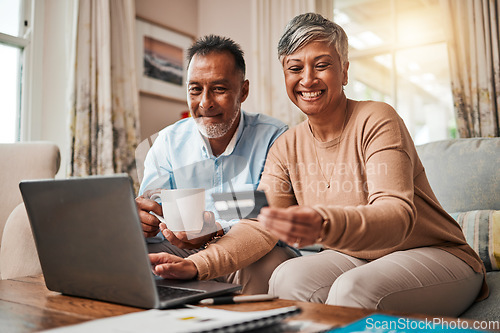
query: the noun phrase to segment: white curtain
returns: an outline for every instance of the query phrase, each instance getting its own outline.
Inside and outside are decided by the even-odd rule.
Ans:
[[[499,38],[500,28],[500,8],[497,0],[441,0],[441,4],[444,11],[443,16],[446,20],[447,25],[448,45],[452,83],[452,89],[459,136],[464,138],[471,137],[495,137],[500,136],[500,46]]]
[[[81,0],[78,4],[75,52],[75,70],[73,80],[73,90],[71,94],[71,121],[70,125],[71,147],[70,176],[103,175],[117,173],[128,173],[133,179],[137,179],[135,168],[135,151],[139,138],[139,123],[138,92],[136,80],[134,43],[135,39],[135,13],[134,0]]]
[[[247,57],[252,63],[254,81],[251,88],[257,112],[268,114],[281,120],[292,126],[297,124],[305,119],[304,115],[289,99],[286,93],[282,68],[277,56],[277,45],[287,23],[296,15],[309,12],[316,12],[330,19],[333,17],[333,0],[252,0],[252,54]]]

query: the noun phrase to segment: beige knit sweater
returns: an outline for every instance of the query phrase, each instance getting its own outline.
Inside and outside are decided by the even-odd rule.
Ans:
[[[472,248],[468,245],[458,224],[441,207],[430,186],[412,140],[402,120],[393,108],[384,103],[367,101],[359,102],[350,100],[345,128],[341,140],[335,139],[329,142],[319,142],[313,136],[307,120],[285,133],[275,142],[269,153],[260,186],[267,192],[271,206],[286,207],[295,204],[311,206],[326,219],[320,238],[325,246],[361,259],[372,260],[396,251],[428,246],[440,248],[462,259],[477,272],[484,272],[484,265]],[[484,282],[481,297],[487,296],[487,286]],[[329,180],[331,188],[326,188]]]
[[[367,101],[357,102],[350,100],[345,127],[341,138],[328,142],[319,142],[313,136],[307,120],[279,137],[269,152],[259,189],[265,190],[271,206],[284,207],[297,204],[314,207],[328,222],[324,224],[320,239],[325,246],[358,258],[372,260],[396,251],[428,246],[440,248],[460,258],[478,272],[484,272],[484,266],[476,253],[466,242],[460,227],[441,207],[430,187],[423,167],[411,138],[403,122],[394,109],[384,103]],[[198,253],[189,257],[197,266],[200,279],[211,278],[229,273],[257,260],[272,249],[277,240],[254,222],[242,221],[217,243]],[[480,298],[485,298],[489,292],[484,282]]]
[[[209,245],[206,249],[191,255],[187,259],[193,261],[198,271],[198,279],[203,280],[207,280],[226,275],[249,265],[256,261],[272,250],[278,240],[275,236],[266,231],[260,226],[258,222],[249,220],[242,220],[231,228],[229,232],[215,242]]]

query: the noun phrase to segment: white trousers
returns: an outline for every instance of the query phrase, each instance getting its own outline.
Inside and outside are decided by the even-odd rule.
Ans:
[[[483,274],[474,272],[464,261],[445,251],[435,248],[427,247],[395,252],[373,261],[362,260],[331,250],[326,250],[319,253],[290,259],[276,268],[271,277],[269,284],[269,293],[284,299],[323,303],[334,305],[418,313],[447,316],[458,316],[474,302],[482,286]]]

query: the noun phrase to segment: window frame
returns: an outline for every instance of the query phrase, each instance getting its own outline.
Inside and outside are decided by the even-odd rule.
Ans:
[[[399,82],[397,68],[397,53],[403,51],[409,50],[414,48],[423,47],[439,44],[443,44],[447,46],[448,42],[445,36],[434,36],[425,40],[411,41],[401,41],[398,35],[398,19],[397,0],[390,0],[390,16],[392,30],[395,32],[392,37],[392,40],[377,46],[360,50],[349,48],[349,61],[358,61],[384,55],[390,55],[391,59],[390,78],[391,82],[390,93],[390,98],[395,109],[398,110],[399,100],[401,93],[398,93]],[[334,2],[334,15],[337,8]]]
[[[437,44],[447,44],[447,41],[443,38],[433,38],[435,39],[430,39],[424,42],[414,42],[402,43],[396,42],[364,50],[349,50],[349,60],[357,60],[388,54],[391,56],[391,81],[392,85],[391,90],[391,97],[396,107],[398,104],[398,95],[397,90],[398,84],[398,80],[396,60],[396,55],[398,52],[418,47],[422,47]]]
[[[42,100],[43,49],[43,37],[44,9],[43,1],[29,0],[21,0],[19,36],[14,36],[0,32],[0,42],[8,46],[15,47],[20,49],[19,69],[20,73],[20,85],[18,86],[17,97],[20,104],[17,111],[16,137],[15,142],[29,141],[41,138]]]

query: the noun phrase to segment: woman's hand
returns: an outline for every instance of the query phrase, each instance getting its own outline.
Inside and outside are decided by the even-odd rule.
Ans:
[[[322,216],[316,211],[309,207],[295,205],[287,208],[273,208],[267,207],[262,209],[258,217],[259,222],[269,231],[290,245],[297,248],[315,244],[317,240],[320,236],[323,220]]]
[[[192,279],[196,277],[198,273],[197,269],[193,262],[177,256],[163,252],[161,253],[152,253],[148,255],[152,265],[152,269],[154,274],[161,277],[165,279]]]

